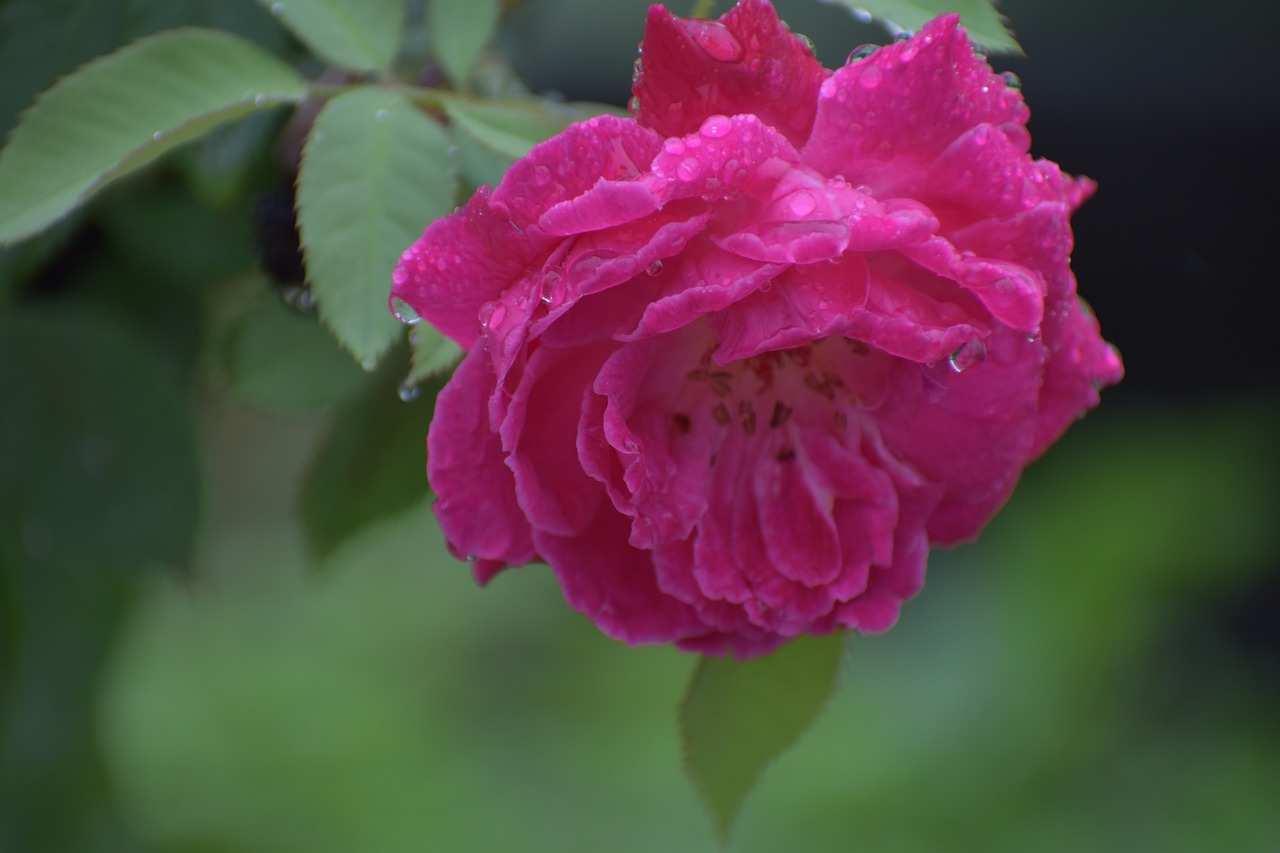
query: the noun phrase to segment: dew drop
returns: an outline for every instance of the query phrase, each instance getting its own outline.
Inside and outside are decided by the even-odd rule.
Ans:
[[[1015,91],[1020,91],[1022,87],[1021,81],[1018,75],[1011,71],[1006,71],[1001,75],[1008,89]]]
[[[628,110],[633,116],[639,113],[641,106],[640,100],[638,96],[632,96],[628,103]]]
[[[873,17],[870,11],[864,8],[858,7],[850,7],[850,11],[855,18],[862,23],[869,24],[873,21]]]
[[[482,329],[487,331],[494,327],[499,326],[505,318],[506,310],[505,306],[498,302],[488,302],[480,310],[479,316]]]
[[[721,138],[727,135],[732,129],[732,124],[730,119],[724,115],[717,114],[711,116],[704,120],[700,128],[700,134],[705,137],[710,138]]]
[[[279,16],[283,14],[285,10],[285,5],[282,3],[276,2],[278,3],[273,3],[270,10],[273,15]]]
[[[980,339],[975,338],[962,346],[950,355],[948,361],[951,368],[955,373],[961,373],[983,361],[986,355],[986,346]]]
[[[859,77],[859,82],[864,88],[873,89],[879,86],[883,79],[883,73],[879,66],[869,64]]]
[[[553,270],[545,273],[542,280],[540,300],[544,303],[553,307],[563,302],[564,292],[560,273]]]
[[[399,321],[407,325],[414,325],[420,322],[422,318],[414,308],[405,301],[399,297],[393,297],[391,304],[392,312]]]
[[[761,284],[759,288],[760,292],[765,293],[769,292],[772,289],[774,282],[770,279]]]
[[[361,366],[364,371],[370,373],[374,372],[378,366],[378,358],[375,356],[370,356],[362,361]]]
[[[793,194],[789,200],[788,206],[792,214],[798,217],[802,217],[812,213],[816,207],[817,203],[812,194],[806,191],[800,191]]]
[[[420,396],[421,392],[420,387],[409,378],[402,381],[398,387],[398,396],[402,401],[407,403],[412,402]]]
[[[259,94],[253,98],[254,104],[260,106],[266,103],[267,99],[265,95]]]
[[[550,169],[545,165],[538,165],[535,169],[533,178],[535,185],[544,187],[549,184],[552,178]]]
[[[678,177],[682,180],[687,182],[695,180],[701,172],[701,167],[698,161],[691,157],[681,162],[677,168],[676,172]]]
[[[375,114],[375,120],[380,121],[384,121],[388,116],[387,110],[383,109],[378,109]]]
[[[660,274],[663,268],[663,262],[660,260],[655,260],[649,264],[646,269],[646,274],[652,277]]]
[[[686,29],[693,37],[696,43],[712,58],[721,62],[736,62],[742,58],[744,53],[743,46],[728,30],[725,26],[717,22],[698,20],[688,20],[683,22]]]
[[[153,141],[160,141],[164,135],[163,131],[157,131],[152,134]]]
[[[869,57],[878,51],[881,46],[874,44],[863,44],[850,52],[846,59],[846,64],[850,64]]]
[[[918,46],[914,43],[909,42],[904,44],[899,55],[899,61],[903,63],[909,62],[916,57],[919,51]]]

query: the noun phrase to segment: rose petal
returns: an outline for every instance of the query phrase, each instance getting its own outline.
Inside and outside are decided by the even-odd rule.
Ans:
[[[892,189],[911,180],[914,172],[937,158],[953,141],[979,123],[1020,128],[1029,115],[1020,95],[998,76],[976,54],[956,15],[945,15],[931,21],[910,39],[883,47],[870,56],[836,70],[821,88],[813,131],[801,153],[804,164],[825,174],[842,175],[853,183],[870,185],[879,197],[900,194]],[[1021,138],[1026,135],[1014,130],[1009,134]]]
[[[481,580],[487,580],[502,567],[525,564],[539,558],[532,545],[530,526],[516,500],[514,478],[505,464],[499,436],[490,428],[485,402],[494,380],[487,367],[488,357],[482,346],[470,351],[437,399],[428,440],[427,478],[438,497],[433,507],[452,551],[461,558],[491,560],[499,566],[488,565]]]
[[[569,126],[560,134],[534,146],[526,156],[512,165],[491,195],[494,206],[509,215],[518,228],[525,232],[538,224],[545,214],[556,206],[580,197],[602,182],[627,184],[646,172],[661,143],[660,137],[628,120],[609,115],[602,115]]]
[[[607,343],[567,350],[540,348],[531,355],[503,421],[500,434],[505,452],[509,454],[507,462],[514,474],[517,500],[528,521],[534,526],[565,537],[581,532],[595,513],[596,506],[603,497],[603,490],[584,472],[576,448],[576,434],[581,415],[583,397],[613,346]]]
[[[534,531],[538,551],[553,568],[569,604],[587,616],[607,635],[630,644],[675,642],[704,636],[709,632],[692,607],[658,589],[650,553],[628,545],[626,520],[602,504],[581,534],[569,537],[557,536],[544,531]]]
[[[1037,457],[1086,411],[1098,403],[1100,387],[1120,382],[1124,372],[1118,353],[1100,337],[1097,322],[1088,306],[1078,299],[1071,298],[1058,303],[1049,311],[1044,327],[1044,340],[1053,341],[1054,351],[1045,370],[1034,440],[1028,452],[1029,459]]]
[[[680,20],[660,5],[650,7],[641,54],[642,64],[634,85],[637,122],[666,136],[682,136],[696,130],[711,115],[756,114],[798,146],[804,142],[813,123],[817,91],[826,74],[809,49],[778,18],[775,9],[763,0],[743,0],[718,21]]]
[[[518,278],[539,251],[507,216],[490,205],[488,189],[482,187],[465,206],[453,214],[432,223],[418,240],[404,252],[393,275],[392,300],[402,299],[422,317],[467,350],[474,345],[480,334],[479,308],[496,299]]]

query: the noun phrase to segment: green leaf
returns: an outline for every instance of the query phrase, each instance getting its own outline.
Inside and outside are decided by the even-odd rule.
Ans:
[[[313,317],[304,316],[289,308],[274,293],[263,293],[231,331],[224,350],[225,365],[233,390],[241,397],[257,405],[274,410],[309,410],[349,401],[369,385],[369,376],[346,355]]]
[[[765,766],[797,741],[815,719],[834,690],[844,641],[842,633],[819,637],[801,637],[767,657],[740,662],[727,658],[703,658],[695,670],[680,710],[680,727],[688,774],[708,802],[721,840],[726,838],[741,804]]]
[[[894,34],[917,31],[928,21],[941,14],[951,12],[959,13],[970,39],[991,51],[1022,55],[1022,49],[1007,26],[1007,19],[996,9],[992,0],[831,0],[848,8],[862,20],[878,19]]]
[[[276,16],[316,54],[331,63],[355,71],[384,71],[391,65],[402,38],[407,4],[405,0],[277,0],[257,0]]]
[[[410,334],[411,352],[411,369],[406,382],[409,388],[415,386],[425,380],[439,376],[453,368],[463,354],[463,350],[455,343],[426,322],[415,325]]]
[[[529,100],[478,103],[455,98],[445,98],[443,105],[457,133],[464,177],[473,185],[496,184],[514,161],[526,155],[534,145],[560,132],[570,123],[589,117],[580,110],[564,105],[552,105],[545,101]]]
[[[330,431],[312,461],[302,482],[301,505],[309,550],[320,560],[329,557],[342,543],[374,522],[389,518],[417,504],[429,493],[425,472],[426,438],[441,381],[407,403],[397,394],[398,366],[389,364],[380,371],[379,381],[364,395],[338,413]]]
[[[479,53],[492,36],[499,17],[499,0],[431,0],[427,8],[429,30],[435,53],[454,82],[461,85],[466,82],[469,72]]]
[[[6,148],[0,154],[0,244],[17,241],[43,230],[111,181],[141,167],[184,142],[198,138],[216,126],[281,103],[301,100],[307,94],[304,80],[291,68],[251,43],[226,33],[189,28],[150,37],[84,66],[40,96],[15,129]]]
[[[388,307],[391,275],[398,258],[431,221],[449,212],[453,207],[458,184],[444,129],[401,95],[370,87],[351,90],[328,103],[319,115],[304,150],[298,182],[297,203],[306,266],[321,317],[345,348],[363,363],[373,364],[402,332]]]

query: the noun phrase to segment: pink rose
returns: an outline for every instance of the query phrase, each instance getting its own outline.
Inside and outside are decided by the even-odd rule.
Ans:
[[[764,0],[745,0],[718,21],[682,20],[656,5],[649,12],[631,119],[604,116],[570,127],[514,164],[497,188],[482,187],[462,209],[429,227],[396,269],[393,294],[469,351],[437,402],[427,446],[435,509],[453,551],[471,561],[481,584],[506,567],[543,560],[555,571],[569,602],[615,639],[746,658],[766,654],[793,637],[847,628],[883,632],[922,585],[928,548],[972,539],[1010,495],[1021,471],[1122,376],[1121,362],[1076,294],[1069,215],[1094,189],[1030,155],[1023,98],[975,52],[955,16],[939,17],[915,36],[827,72]]]

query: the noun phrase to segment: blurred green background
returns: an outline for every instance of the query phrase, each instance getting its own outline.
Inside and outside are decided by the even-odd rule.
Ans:
[[[289,144],[282,114],[224,130],[111,191],[51,233],[0,254],[0,851],[712,851],[713,827],[682,773],[674,712],[694,660],[670,649],[625,649],[571,611],[543,566],[509,572],[482,591],[444,550],[426,502],[420,460],[431,404],[397,399],[403,352],[369,375],[345,357],[288,288],[258,270],[275,246]],[[979,543],[932,556],[928,586],[887,636],[852,639],[840,690],[817,726],[769,770],[746,804],[731,841],[733,851],[1280,850],[1280,450],[1274,346],[1263,319],[1264,251],[1279,225],[1250,170],[1278,142],[1280,113],[1239,80],[1280,78],[1260,40],[1277,13],[1240,0],[1209,11],[1195,5],[1005,3],[1029,59],[995,61],[1022,74],[1037,151],[1103,187],[1077,219],[1076,272],[1130,373],[1027,477]],[[0,131],[57,75],[142,34],[184,23],[224,27],[301,61],[301,51],[255,3],[226,0],[6,0],[0,3]],[[528,0],[509,15],[502,44],[532,87],[622,103],[646,4]],[[780,11],[832,63],[880,33],[812,0],[778,0]]]

